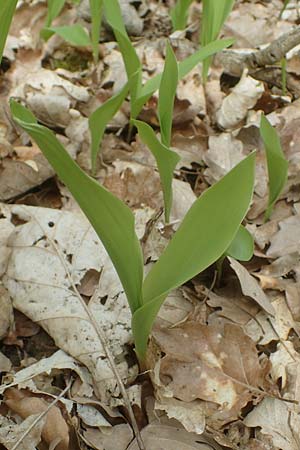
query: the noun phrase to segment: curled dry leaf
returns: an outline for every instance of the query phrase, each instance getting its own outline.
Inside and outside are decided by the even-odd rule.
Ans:
[[[198,399],[220,406],[213,414],[214,420],[225,423],[238,417],[241,410],[264,383],[265,371],[260,365],[256,348],[254,343],[243,331],[239,326],[225,323],[223,331],[219,327],[203,325],[196,322],[186,322],[181,325],[170,329],[155,329],[154,334],[155,343],[164,355],[156,364],[159,369],[159,377],[163,386],[158,388],[162,394],[164,388],[168,398],[173,397],[189,404]]]
[[[278,399],[270,398],[265,398],[260,404],[256,406],[252,412],[244,419],[244,424],[249,427],[260,427],[262,433],[271,436],[274,447],[284,450],[299,450],[300,418],[298,413],[293,410],[293,405],[287,403]]]
[[[264,91],[264,86],[262,82],[258,81],[247,75],[245,70],[238,84],[234,87],[229,95],[223,100],[221,108],[216,112],[217,122],[218,126],[224,129],[231,129],[237,126],[246,118],[248,111],[253,108],[258,100],[262,95]]]
[[[44,423],[41,430],[42,439],[49,445],[56,440],[59,444],[54,448],[57,450],[69,450],[69,428],[58,406],[54,405],[46,414]],[[26,419],[34,414],[34,415],[43,413],[49,405],[49,403],[43,399],[38,397],[34,397],[27,393],[27,391],[20,391],[14,388],[9,388],[5,394],[5,404],[14,412],[24,419]]]
[[[80,366],[75,359],[68,355],[62,350],[59,350],[51,356],[47,358],[44,358],[29,366],[25,368],[20,370],[9,380],[9,384],[2,384],[0,387],[0,393],[2,394],[8,388],[13,386],[17,386],[23,388],[27,387],[29,381],[33,379],[37,376],[44,373],[50,374],[53,369],[69,369],[77,373],[80,377],[81,381],[89,385],[92,383],[91,377],[85,368]]]
[[[73,111],[78,102],[86,102],[90,99],[87,89],[83,87],[75,85],[69,81],[59,76],[53,71],[45,69],[39,69],[37,72],[29,73],[19,83],[16,88],[12,91],[11,95],[25,101],[27,105],[39,120],[44,123],[51,126],[65,128],[71,122],[73,115],[78,116],[78,111]]]
[[[28,429],[34,422],[37,418],[39,414],[33,414],[28,417],[20,424],[16,424],[13,420],[6,417],[0,415],[0,443],[4,445],[9,450],[13,448],[14,446]],[[41,442],[41,433],[45,422],[45,418],[38,422],[38,423],[29,433],[22,441],[18,447],[18,450],[36,450],[36,446]]]
[[[275,311],[269,299],[260,286],[258,282],[254,277],[249,274],[248,270],[237,261],[234,258],[228,257],[231,266],[237,275],[241,284],[242,291],[245,296],[248,296],[255,300],[263,310],[270,314],[274,316]]]
[[[118,361],[117,366],[122,377],[126,379],[136,373],[138,367],[134,366],[129,369],[125,357],[128,351],[127,344],[131,342],[130,311],[120,283],[113,267],[98,237],[85,218],[80,214],[42,208],[19,206],[12,206],[11,213],[22,220],[23,224],[16,227],[9,240],[12,251],[8,263],[4,283],[13,299],[14,306],[45,329],[55,341],[56,345],[84,364],[90,370],[100,398],[105,402],[109,402],[111,395],[118,397],[119,393],[116,381],[105,355],[104,349],[80,298],[74,288],[79,285],[88,270],[93,269],[101,273],[99,287],[89,304],[90,312],[107,336],[107,344]]]

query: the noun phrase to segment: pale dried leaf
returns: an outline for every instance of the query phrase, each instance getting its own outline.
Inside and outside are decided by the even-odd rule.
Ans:
[[[136,373],[136,366],[131,367],[129,374],[125,356],[127,352],[126,346],[131,340],[131,313],[117,275],[108,256],[95,232],[85,218],[81,215],[73,213],[34,207],[12,206],[12,212],[22,218],[25,223],[17,227],[10,239],[12,250],[4,282],[13,299],[14,306],[40,325],[52,336],[58,346],[88,367],[96,384],[98,393],[104,401],[108,402],[112,395],[119,396],[117,384],[96,331],[89,319],[81,301],[73,290],[73,284],[78,285],[88,270],[93,269],[101,273],[99,289],[89,304],[91,312],[108,338],[107,341],[113,354],[118,357],[118,369],[127,382],[130,373]]]
[[[77,373],[82,381],[88,384],[92,384],[92,380],[89,374],[86,369],[80,366],[75,359],[68,355],[62,350],[58,350],[58,351],[48,358],[44,358],[29,366],[16,372],[9,384],[2,384],[0,387],[0,393],[2,393],[9,387],[16,386],[23,387],[27,386],[28,381],[41,374],[45,373],[50,374],[53,369],[68,369],[72,370]]]
[[[247,75],[245,70],[238,84],[234,87],[229,95],[223,100],[221,108],[216,114],[218,125],[223,129],[231,129],[239,125],[241,121],[245,119],[249,110],[253,108],[258,100],[262,95],[264,91],[264,84]]]
[[[249,274],[246,268],[233,258],[229,257],[230,264],[233,269],[237,275],[241,284],[242,291],[245,296],[249,296],[257,302],[262,309],[273,316],[274,316],[275,312],[271,302],[270,301],[267,296],[261,288],[259,284],[255,278]]]
[[[31,426],[38,416],[38,414],[33,414],[28,417],[21,424],[17,424],[11,419],[9,419],[0,415],[0,442],[9,450],[14,446],[27,430]],[[37,424],[30,432],[21,443],[18,448],[18,450],[36,450],[36,446],[41,442],[41,433],[46,419],[41,419]]]
[[[72,114],[78,102],[87,102],[89,99],[89,93],[85,87],[77,86],[69,81],[59,76],[53,71],[45,69],[40,69],[34,72],[28,74],[20,81],[16,88],[12,91],[11,95],[25,101],[28,106],[40,121],[51,126],[59,126],[64,128],[69,124],[72,119]]]
[[[266,254],[272,258],[277,258],[281,256],[300,251],[300,215],[296,215],[287,218],[279,222],[279,230],[270,240],[271,244]]]
[[[299,445],[300,419],[298,414],[290,409],[291,408],[289,404],[277,399],[271,398],[265,398],[260,404],[256,406],[252,412],[248,414],[244,420],[244,424],[249,427],[260,427],[262,432],[263,433],[272,436],[272,443],[277,447],[283,450],[299,450]]]
[[[89,405],[85,405],[77,404],[77,410],[78,416],[82,419],[85,424],[91,427],[97,427],[107,429],[107,428],[111,428],[111,425],[104,417],[96,407]]]
[[[235,138],[229,133],[223,133],[217,136],[209,136],[209,148],[204,156],[204,160],[208,167],[205,171],[205,175],[210,185],[219,180],[226,174],[246,156],[243,153],[243,146],[242,142]]]

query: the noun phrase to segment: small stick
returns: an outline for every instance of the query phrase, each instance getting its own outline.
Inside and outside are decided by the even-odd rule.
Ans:
[[[46,410],[39,414],[29,427],[21,436],[11,449],[12,450],[16,450],[22,442],[30,432],[38,423],[41,420],[46,416],[49,411],[65,394],[69,389],[71,386],[73,380],[71,378],[68,383],[64,390],[52,401],[46,409]]]

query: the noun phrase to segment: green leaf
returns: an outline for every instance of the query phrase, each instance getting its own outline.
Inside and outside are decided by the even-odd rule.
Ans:
[[[107,21],[113,29],[113,30],[117,30],[123,35],[128,37],[126,29],[124,25],[124,23],[119,2],[118,0],[103,0],[104,4],[104,10],[105,16]]]
[[[158,114],[160,126],[162,144],[168,147],[170,146],[173,114],[174,102],[178,80],[178,64],[175,55],[169,42],[167,40],[167,47],[165,64],[160,83],[158,105]]]
[[[282,191],[286,182],[288,174],[288,162],[285,158],[284,154],[282,150],[279,137],[275,129],[262,114],[260,125],[260,132],[265,148],[267,160],[269,183],[269,194],[268,207],[265,213],[265,220],[268,220],[271,214],[274,205]]]
[[[17,4],[17,0],[1,0],[0,15],[0,64],[1,62],[4,48],[9,30],[15,9]]]
[[[146,123],[136,120],[132,120],[132,122],[137,128],[141,139],[144,144],[147,145],[155,158],[158,168],[164,196],[165,214],[165,218],[166,222],[169,222],[170,212],[172,204],[172,188],[173,172],[180,159],[178,155],[160,142],[157,138],[152,128]]]
[[[60,13],[64,6],[65,2],[65,0],[48,0],[48,5],[46,21],[45,26],[46,28],[50,27],[53,21]]]
[[[91,134],[91,151],[92,171],[95,173],[97,156],[99,149],[103,136],[106,127],[108,123],[117,112],[121,106],[128,93],[129,87],[128,82],[119,92],[104,103],[91,114],[89,120],[89,126]]]
[[[234,0],[202,0],[202,12],[201,35],[201,45],[205,46],[214,41],[218,38],[219,34],[224,23],[229,14],[232,9],[234,4]],[[202,73],[204,82],[206,81],[209,68],[212,58],[207,58],[203,63],[203,68]]]
[[[199,63],[209,56],[214,54],[228,47],[233,44],[234,40],[232,39],[225,39],[213,42],[202,48],[188,57],[184,60],[178,63],[178,79],[180,80],[183,78]],[[144,85],[142,89],[139,97],[136,102],[137,104],[135,105],[136,111],[141,111],[143,106],[156,90],[158,90],[161,82],[162,73],[160,73],[148,80]]]
[[[225,252],[225,256],[229,256],[241,261],[248,261],[252,258],[254,250],[254,242],[253,237],[249,231],[245,227],[241,225],[238,230],[238,231],[233,240]]]
[[[92,21],[91,34],[91,38],[93,51],[93,55],[95,63],[97,63],[99,58],[99,44],[101,24],[102,19],[103,7],[103,0],[89,0],[90,4],[91,15]]]
[[[184,30],[186,27],[188,15],[188,10],[193,0],[177,0],[176,5],[171,9],[170,13],[173,26],[173,31],[180,30]]]
[[[60,178],[68,188],[89,220],[105,247],[114,265],[122,283],[133,313],[141,304],[141,295],[143,271],[143,262],[141,250],[134,228],[134,216],[128,207],[121,201],[90,177],[75,163],[62,145],[57,139],[52,131],[41,125],[37,124],[36,120],[32,113],[21,105],[12,100],[11,105],[11,111],[15,121],[24,129],[37,144]]]
[[[73,24],[75,25],[64,26],[52,27],[48,27],[44,28],[41,32],[43,39],[49,39],[53,34],[57,34],[70,44],[76,46],[86,46],[91,45],[90,37],[86,31],[82,26],[78,24]]]
[[[135,49],[128,35],[124,25],[120,7],[117,0],[104,0],[104,9],[106,18],[113,31],[121,52],[124,62],[128,80],[130,81],[130,91],[131,113],[131,117],[133,118],[137,117],[136,110],[135,103],[140,94],[142,86],[142,66]]]
[[[159,308],[170,291],[180,286],[219,259],[224,253],[234,238],[249,207],[253,193],[255,165],[255,154],[254,152],[235,167],[217,183],[207,190],[195,202],[186,215],[181,225],[173,237],[162,255],[149,272],[143,284],[143,306],[134,313],[132,321],[133,334],[135,339],[137,352],[140,358],[144,359],[147,346],[147,339]]]

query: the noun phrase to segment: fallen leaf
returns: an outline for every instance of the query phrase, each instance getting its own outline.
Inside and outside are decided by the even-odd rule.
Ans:
[[[17,442],[34,422],[37,418],[39,414],[33,414],[28,417],[21,424],[17,424],[11,419],[4,417],[0,414],[0,441],[8,450],[12,449]],[[22,441],[18,447],[18,450],[36,450],[36,446],[41,442],[41,432],[45,422],[45,419],[41,419],[38,423],[29,433]]]
[[[247,75],[245,70],[237,85],[232,90],[230,94],[223,100],[221,108],[216,112],[217,123],[220,128],[225,129],[231,129],[237,126],[246,118],[248,111],[253,108],[258,100],[264,92],[264,84]]]
[[[161,425],[149,425],[143,429],[141,433],[143,439],[146,447],[153,450],[221,450],[221,447],[216,443],[206,437],[186,432],[186,431],[176,427]],[[128,450],[138,450],[138,446],[135,440],[128,448]]]
[[[270,246],[266,253],[268,257],[275,258],[296,252],[300,253],[300,216],[298,214],[287,218],[279,222],[279,231],[271,237],[270,242]]]
[[[225,323],[223,332],[219,327],[203,325],[196,322],[186,322],[178,326],[168,329],[155,329],[153,334],[156,345],[164,355],[155,365],[159,364],[159,377],[166,392],[165,396],[169,398],[173,397],[182,401],[190,403],[198,399],[217,404],[221,406],[220,410],[214,412],[215,420],[227,422],[237,417],[242,407],[244,407],[252,397],[254,391],[264,384],[264,369],[260,366],[254,342],[236,325]]]
[[[69,450],[69,429],[58,406],[54,405],[46,414],[45,422],[42,427],[41,435],[43,440],[49,445],[58,438],[58,444],[55,448],[58,450]],[[25,391],[19,391],[14,388],[9,388],[5,394],[5,404],[12,410],[24,419],[26,419],[32,416],[32,414],[40,414],[44,412],[50,404],[44,400],[44,399],[32,396]]]
[[[137,372],[137,366],[133,365],[129,370],[125,356],[129,350],[127,346],[131,341],[131,315],[126,298],[111,262],[96,234],[83,215],[50,209],[21,206],[12,206],[11,212],[22,219],[25,223],[17,227],[11,236],[9,244],[12,249],[4,282],[13,300],[14,307],[18,309],[33,320],[39,323],[55,341],[56,345],[86,365],[92,374],[100,398],[105,402],[109,402],[112,395],[118,397],[119,393],[116,381],[108,362],[101,342],[79,296],[74,291],[74,286],[79,285],[86,272],[91,269],[101,272],[101,277],[99,287],[89,304],[91,314],[97,321],[107,339],[107,344],[118,359],[117,365],[121,376],[128,380],[130,376]]]
[[[83,436],[86,443],[91,446],[96,450],[122,450],[127,449],[129,444],[133,438],[133,432],[128,424],[121,424],[113,426],[110,430],[106,430],[105,433],[98,429],[89,428],[83,431]]]
[[[277,448],[284,450],[299,450],[299,443],[300,421],[299,414],[290,409],[290,405],[278,399],[270,398],[265,398],[260,404],[255,407],[253,411],[248,414],[244,420],[244,424],[249,427],[260,427],[263,434],[271,435],[272,439],[272,444]]]
[[[212,184],[218,181],[232,169],[236,165],[242,160],[244,159],[243,146],[242,142],[233,137],[231,133],[222,133],[217,136],[210,136],[208,143],[209,149],[204,155],[204,160],[208,167],[205,171],[205,175],[208,182]]]
[[[248,296],[255,300],[259,305],[260,307],[273,316],[275,315],[275,311],[270,301],[267,296],[261,288],[259,284],[255,278],[249,274],[246,268],[233,258],[228,257],[231,266],[237,275],[241,284],[242,291],[245,296]]]
[[[53,71],[41,68],[32,73],[27,73],[25,77],[19,81],[15,89],[11,92],[11,96],[19,98],[24,100],[30,109],[40,121],[51,126],[65,128],[71,122],[75,108],[78,102],[86,102],[90,99],[87,89],[81,86],[77,86],[69,81],[59,76]],[[80,115],[79,111],[75,111],[76,116]]]

